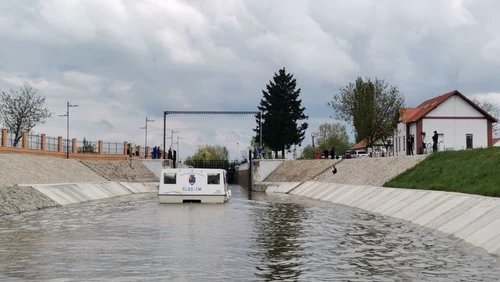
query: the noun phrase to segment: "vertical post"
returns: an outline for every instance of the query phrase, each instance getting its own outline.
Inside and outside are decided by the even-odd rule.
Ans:
[[[147,146],[147,133],[148,123],[148,119],[146,116],[145,123],[145,144],[144,148],[148,147]]]
[[[164,114],[164,122],[163,139],[163,158],[165,161],[166,157],[166,117],[167,113],[165,111]]]
[[[263,143],[262,139],[263,141],[262,133],[263,129],[262,131],[262,112],[259,112],[259,130],[260,130],[259,134],[260,138],[259,142],[259,146],[263,149]]]
[[[252,156],[252,150],[249,150],[248,160],[249,162],[249,181],[248,188],[251,192],[253,189],[253,173]]]
[[[69,159],[69,121],[70,123],[69,112],[70,104],[68,100],[67,103],[67,130],[66,147],[67,155],[67,159]]]

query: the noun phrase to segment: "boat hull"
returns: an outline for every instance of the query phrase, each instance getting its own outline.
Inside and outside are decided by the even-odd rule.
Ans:
[[[158,195],[160,204],[180,204],[188,202],[194,202],[210,204],[219,204],[227,202],[230,199],[225,195],[193,195],[165,194],[161,194]]]

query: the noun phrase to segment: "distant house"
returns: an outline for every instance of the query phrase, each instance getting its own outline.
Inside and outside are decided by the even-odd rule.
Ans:
[[[395,130],[393,151],[395,155],[406,155],[408,151],[407,141],[409,134],[414,134],[415,138],[414,149],[414,154],[421,154],[426,152],[432,150],[432,136],[436,130],[438,134],[438,150],[458,150],[493,146],[492,125],[498,121],[488,113],[458,91],[453,91],[425,101],[416,107],[402,110],[401,121]]]
[[[386,152],[387,150],[385,145],[381,142],[375,141],[373,145],[373,148],[368,148],[368,153],[373,152],[380,152],[388,153]],[[351,146],[351,150],[366,150],[367,142],[367,141],[368,140],[364,139],[358,143],[352,147]]]

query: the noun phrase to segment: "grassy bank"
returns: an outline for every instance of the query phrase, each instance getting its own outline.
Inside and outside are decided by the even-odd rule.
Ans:
[[[441,152],[432,154],[414,167],[399,175],[392,180],[385,183],[383,187],[390,187],[434,190],[449,191],[489,196],[500,197],[500,147],[492,147],[485,149],[481,149]]]

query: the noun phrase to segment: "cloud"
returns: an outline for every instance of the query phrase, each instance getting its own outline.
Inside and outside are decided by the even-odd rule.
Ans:
[[[411,107],[431,97],[456,89],[469,96],[478,95],[499,104],[500,20],[496,15],[500,2],[491,0],[456,0],[405,2],[395,0],[341,1],[335,0],[277,1],[211,0],[106,0],[31,0],[29,1],[0,1],[0,10],[10,11],[0,18],[0,89],[5,91],[27,82],[47,96],[48,107],[56,114],[66,113],[66,101],[80,105],[71,109],[71,135],[76,138],[117,142],[129,141],[144,144],[144,118],[156,120],[148,124],[148,144],[161,145],[163,138],[163,110],[255,110],[266,84],[282,66],[293,73],[302,89],[302,100],[310,117],[308,135],[324,122],[330,122],[331,110],[325,105],[339,88],[359,76],[381,77],[391,84],[399,86]],[[240,149],[248,147],[255,123],[253,116],[173,116],[168,117],[168,128],[178,132],[181,157],[194,153],[198,144],[223,144],[229,147],[233,156],[238,156],[238,140]],[[66,119],[56,116],[35,129],[53,136],[66,135]],[[311,141],[306,136],[305,145]]]

